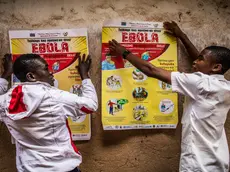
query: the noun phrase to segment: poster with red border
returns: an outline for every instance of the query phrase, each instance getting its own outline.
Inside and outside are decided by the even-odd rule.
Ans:
[[[177,94],[172,92],[171,85],[170,85],[159,80],[148,77],[129,63],[129,62],[121,57],[114,56],[109,53],[108,42],[113,39],[117,40],[121,45],[125,47],[134,54],[154,65],[171,71],[177,71],[177,43],[176,38],[165,33],[163,27],[163,23],[155,22],[129,22],[131,21],[116,22],[110,21],[105,23],[102,29],[102,55],[101,59],[102,73],[102,121],[104,130],[116,130],[139,129],[168,128],[176,128],[178,121],[178,105]]]
[[[75,57],[76,54],[88,54],[88,46],[87,29],[84,28],[80,29],[66,29],[44,30],[13,30],[9,31],[10,47],[13,59],[14,60],[22,54],[33,53],[38,54],[45,59],[49,66],[49,70],[53,72],[55,80],[54,86],[62,90],[68,91],[72,93],[80,95],[81,91],[81,80],[76,68],[78,61]],[[81,116],[75,119],[68,119],[70,128],[72,133],[73,140],[89,140],[91,136],[91,120],[90,115],[84,115],[86,116]],[[12,76],[12,84],[20,84],[20,81],[14,76]]]

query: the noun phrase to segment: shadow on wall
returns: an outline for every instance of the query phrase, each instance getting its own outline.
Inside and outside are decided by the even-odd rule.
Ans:
[[[153,138],[155,137],[153,136],[159,137],[159,135],[166,135],[166,137],[173,139],[175,139],[175,137],[179,138],[177,139],[179,142],[180,138],[181,125],[178,125],[176,129],[160,129],[140,130],[136,130],[114,131],[104,131],[102,135],[103,135],[102,138],[103,146],[112,146],[117,144],[121,144],[121,143],[126,141],[127,140],[131,137],[134,137],[143,136],[146,138],[150,137]]]

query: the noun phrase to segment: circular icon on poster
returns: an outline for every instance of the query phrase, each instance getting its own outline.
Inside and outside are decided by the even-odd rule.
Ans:
[[[174,104],[171,100],[167,99],[165,99],[161,101],[159,105],[159,107],[160,111],[164,114],[169,114],[173,112],[174,108]]]
[[[132,93],[133,98],[138,101],[142,101],[146,99],[148,97],[148,93],[145,88],[142,87],[138,87],[134,89]]]
[[[164,90],[170,90],[171,89],[171,85],[161,81],[158,82],[161,89]]]
[[[132,72],[132,76],[134,80],[138,82],[142,82],[146,80],[147,78],[148,77],[139,70],[140,69],[136,69]]]
[[[82,85],[76,84],[74,85],[72,85],[71,89],[70,87],[70,92],[79,96],[82,96]]]
[[[107,103],[107,110],[110,115],[115,115],[115,114],[124,110],[124,105],[128,103],[128,100],[126,99],[110,99]]]
[[[147,61],[148,59],[149,61],[150,57],[149,52],[145,52],[143,53],[142,53],[141,57],[142,59]]]
[[[58,71],[60,67],[60,63],[59,62],[55,62],[52,66],[53,71]]]
[[[117,90],[121,88],[122,86],[122,82],[121,77],[116,75],[111,75],[113,76],[109,76],[106,81],[106,85],[111,89],[113,90]]]
[[[141,105],[137,105],[137,106],[133,108],[133,118],[138,121],[142,121],[147,117],[148,113],[147,108],[145,106]]]
[[[80,116],[73,118],[72,119],[73,122],[79,123],[83,122],[86,118],[86,115],[81,115],[83,116]]]

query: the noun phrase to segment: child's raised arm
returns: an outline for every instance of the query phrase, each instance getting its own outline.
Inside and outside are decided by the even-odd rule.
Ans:
[[[164,22],[164,27],[166,30],[165,32],[173,35],[181,40],[187,51],[190,57],[193,61],[196,60],[199,54],[199,52],[193,44],[189,39],[185,33],[183,33],[183,32],[179,27],[174,21],[170,22]]]
[[[11,54],[6,54],[4,57],[3,61],[3,65],[4,71],[0,78],[0,95],[5,94],[8,89],[8,83],[7,78],[8,80],[13,72],[13,69],[12,68],[13,64],[11,56]]]
[[[5,54],[3,60],[3,65],[4,71],[1,77],[2,78],[7,79],[5,80],[9,79],[9,78],[13,72],[13,67],[12,69],[13,65],[11,54]]]
[[[54,96],[59,103],[63,103],[67,107],[68,111],[65,111],[66,116],[75,117],[81,116],[81,115],[85,114],[89,114],[97,110],[98,108],[98,100],[96,91],[94,86],[88,74],[91,66],[91,58],[88,54],[87,59],[84,53],[81,58],[79,55],[78,60],[79,64],[78,64],[77,68],[82,80],[82,95],[80,96],[70,93],[66,91],[58,90],[54,90],[53,96]]]
[[[171,84],[171,72],[163,69],[161,68],[159,68],[144,60],[143,60],[130,52],[126,50],[126,48],[120,45],[116,40],[111,40],[113,41],[109,41],[109,46],[111,54],[118,56],[124,55],[123,56],[123,58],[126,58],[129,62],[145,74],[150,77],[156,78],[165,82],[169,84]],[[125,57],[124,56],[125,54]]]

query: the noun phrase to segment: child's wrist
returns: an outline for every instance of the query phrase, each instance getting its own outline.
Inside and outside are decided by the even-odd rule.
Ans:
[[[81,76],[81,79],[84,80],[85,79],[89,79],[89,77],[90,79],[89,74],[85,74]]]
[[[181,32],[178,36],[179,39],[183,39],[187,38],[187,35],[183,32],[181,30]]]

